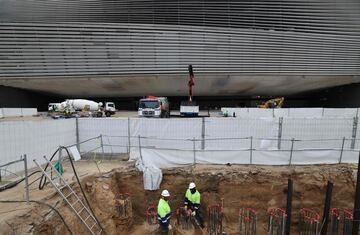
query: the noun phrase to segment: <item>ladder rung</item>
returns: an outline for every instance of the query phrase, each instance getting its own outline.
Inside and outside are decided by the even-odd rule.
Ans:
[[[77,202],[81,201],[78,199],[73,203],[71,204],[72,208],[76,203],[77,205]]]
[[[79,215],[80,217],[80,213],[86,208],[84,207],[82,207],[81,210],[77,211],[77,212]]]
[[[96,221],[95,222],[90,228],[91,229],[97,224]]]
[[[89,215],[85,220],[84,218],[84,222],[89,218],[91,217],[90,213]]]
[[[68,186],[65,182],[65,185],[58,189],[61,190],[68,187]]]
[[[74,191],[70,192],[65,198],[67,198],[71,196],[73,193],[74,195]]]

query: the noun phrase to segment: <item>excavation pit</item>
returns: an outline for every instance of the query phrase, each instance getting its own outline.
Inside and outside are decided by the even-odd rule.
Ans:
[[[176,223],[176,210],[183,205],[185,192],[190,181],[196,182],[197,188],[201,194],[201,203],[206,227],[204,231],[208,232],[209,215],[206,209],[214,205],[219,205],[223,206],[222,230],[228,235],[239,234],[239,208],[253,208],[256,212],[256,234],[267,234],[268,224],[268,219],[267,209],[272,208],[286,208],[287,179],[291,178],[294,182],[292,228],[293,232],[298,232],[299,212],[302,208],[311,208],[319,213],[323,210],[327,181],[331,179],[334,183],[332,207],[345,208],[343,209],[352,210],[355,191],[354,169],[350,165],[324,166],[271,167],[259,166],[233,166],[201,166],[163,170],[163,179],[160,190],[151,191],[143,190],[143,175],[133,167],[129,167],[120,171],[114,170],[104,175],[99,174],[86,177],[82,179],[83,186],[88,185],[86,193],[94,212],[105,228],[107,234],[129,234],[140,235],[144,234],[153,235],[157,234],[157,226],[153,216],[149,223],[149,209],[152,205],[156,207],[162,189],[168,189],[171,195],[170,203],[173,213],[171,222],[173,229],[169,234],[183,235],[202,234],[198,226],[192,225],[192,229],[185,229]],[[53,214],[37,225],[34,230],[34,234],[68,234],[65,226],[56,214]],[[64,202],[59,198],[60,204],[58,208],[74,234],[88,234],[87,229]],[[80,194],[79,186],[74,185],[75,190]],[[119,206],[126,210],[119,210]]]

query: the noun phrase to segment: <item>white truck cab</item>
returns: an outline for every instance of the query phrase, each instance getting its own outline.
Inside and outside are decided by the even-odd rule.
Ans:
[[[170,116],[169,103],[166,97],[160,97],[150,96],[144,99],[140,99],[139,103],[138,114],[141,117],[152,117],[165,118],[169,118]]]
[[[106,116],[106,117],[110,117],[110,116],[115,114],[116,112],[115,104],[112,102],[105,102],[104,108],[104,112]]]

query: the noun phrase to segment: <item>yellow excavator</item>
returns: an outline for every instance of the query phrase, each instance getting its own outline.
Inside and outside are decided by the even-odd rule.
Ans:
[[[281,108],[283,106],[284,102],[284,97],[279,97],[272,99],[268,100],[257,106],[259,108]]]

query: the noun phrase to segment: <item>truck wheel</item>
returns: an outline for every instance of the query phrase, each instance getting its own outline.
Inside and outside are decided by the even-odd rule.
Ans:
[[[97,112],[97,117],[102,117],[102,112]]]
[[[108,111],[106,112],[105,113],[106,117],[110,117],[111,115],[112,114]]]

